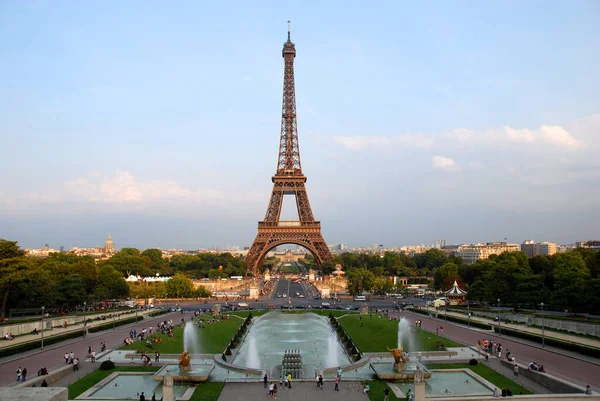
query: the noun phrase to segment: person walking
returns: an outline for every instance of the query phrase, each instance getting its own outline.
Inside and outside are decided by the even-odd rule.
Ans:
[[[273,397],[275,399],[277,399],[278,387],[276,383],[274,384]]]
[[[64,355],[65,363],[66,364],[70,363],[69,362],[69,353],[66,352]]]
[[[336,376],[340,378],[340,380],[342,375],[342,371],[341,367],[338,367],[338,370],[336,372]]]
[[[324,386],[323,385],[323,376],[321,375],[319,375],[319,382],[320,390],[322,391]]]
[[[159,362],[160,358],[160,353],[161,352],[157,351],[155,353],[155,362]],[[266,388],[266,385],[265,386]]]
[[[339,391],[339,387],[340,377],[338,376],[336,376],[335,380],[335,384],[334,391]]]
[[[290,389],[291,389],[292,377],[291,373],[288,373],[287,377],[288,387]]]
[[[386,387],[384,391],[384,401],[389,401],[389,392],[390,392],[388,387]]]
[[[268,378],[266,374],[265,374],[263,378],[264,388],[266,389],[268,386]]]
[[[144,393],[143,391],[140,395],[139,401],[144,401],[146,400],[145,397]]]
[[[518,378],[519,374],[519,368],[517,364],[515,364],[514,367],[513,372],[514,370],[514,377],[517,378]]]
[[[268,396],[273,396],[274,392],[274,383],[271,383],[269,386],[269,391]]]
[[[317,389],[319,389],[320,388],[319,375],[317,374],[315,378]]]
[[[22,373],[22,382],[26,381],[28,370],[27,372],[27,368],[23,368]]]
[[[22,369],[20,366],[16,371],[17,378],[17,382],[20,382],[21,380],[22,373]]]

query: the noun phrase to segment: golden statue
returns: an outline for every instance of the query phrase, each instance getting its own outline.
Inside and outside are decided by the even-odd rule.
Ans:
[[[190,364],[191,360],[191,355],[187,352],[184,351],[181,355],[179,359],[179,367],[181,372],[188,372],[192,369]]]
[[[408,357],[408,353],[404,352],[402,347],[398,348],[390,349],[390,348],[386,346],[388,350],[392,355],[394,359],[394,369],[399,370],[403,370],[406,363],[408,363],[409,358]]]

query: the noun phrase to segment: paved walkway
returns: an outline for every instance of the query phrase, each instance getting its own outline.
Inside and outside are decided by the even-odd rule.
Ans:
[[[0,349],[14,346],[21,343],[36,341],[41,341],[41,333],[37,334],[27,334],[18,336],[10,341],[4,339],[0,340]],[[44,330],[44,340],[59,335],[72,332],[79,332],[83,333],[83,327],[82,323],[69,325],[66,329],[59,327],[55,327],[51,330]],[[98,326],[112,322],[112,319],[107,319],[103,320],[94,320],[87,324],[87,328]],[[117,322],[121,319],[136,317],[134,312],[115,317],[115,322]],[[138,311],[138,317],[152,312],[152,310],[148,310],[144,311]],[[101,314],[94,314],[86,317],[94,319]],[[105,313],[107,317],[110,312],[109,312]],[[82,315],[82,321],[84,319]]]
[[[589,337],[585,337],[549,330],[544,330],[544,336],[547,338],[554,338],[562,340],[594,347],[600,348],[600,339],[594,339]],[[500,330],[504,327],[511,328],[509,329],[536,334],[541,336],[542,332],[541,328],[502,322],[500,324]],[[472,316],[471,321],[490,324],[494,327],[498,327],[498,322],[492,320],[487,318]],[[463,319],[468,319],[468,315],[456,312],[448,312],[448,316],[454,316]],[[445,314],[442,310],[438,314],[438,318],[443,319]],[[431,315],[435,315],[434,310]]]
[[[422,321],[422,327],[431,332],[442,325],[444,329],[443,336],[464,344],[475,345],[477,341],[485,338],[501,343],[505,351],[509,349],[517,362],[526,365],[532,360],[543,365],[549,374],[562,378],[582,386],[590,384],[596,392],[600,387],[600,364],[578,359],[564,352],[557,351],[551,347],[542,348],[538,345],[533,345],[526,341],[505,336],[499,336],[495,333],[474,328],[468,328],[462,325],[443,320],[443,315],[440,315],[440,319],[429,318],[423,315],[407,311],[394,315],[405,316],[414,321],[418,319]]]
[[[309,382],[292,382],[292,390],[279,389],[278,393],[277,400],[290,401],[328,401],[333,400],[356,401],[364,401],[368,400],[368,396],[364,394],[356,384],[356,382],[342,382],[340,385],[340,391],[334,391],[334,384],[331,382],[325,382],[323,390],[318,390],[315,383]],[[263,383],[227,383],[224,388],[218,400],[219,401],[258,400],[273,399],[268,397],[268,390],[264,388]],[[355,385],[356,389],[349,387]],[[383,399],[383,393],[380,398]]]
[[[134,328],[139,332],[145,327],[156,326],[157,322],[170,319],[176,321],[183,317],[190,318],[189,314],[170,313],[151,318],[146,317],[143,321],[118,327],[114,330],[107,330],[89,334],[85,338],[81,337],[64,341],[47,347],[43,351],[37,350],[33,351],[0,360],[0,386],[16,383],[15,371],[19,367],[27,367],[31,377],[35,376],[39,368],[46,367],[51,371],[64,365],[64,352],[71,352],[83,359],[87,354],[87,349],[90,345],[99,351],[101,341],[105,341],[108,349],[115,348],[122,345],[124,338],[128,336],[130,330]],[[85,361],[80,368],[80,373],[74,372],[68,375],[60,384],[67,385],[73,382],[88,369],[93,370],[94,364]],[[52,383],[53,387],[58,385]]]

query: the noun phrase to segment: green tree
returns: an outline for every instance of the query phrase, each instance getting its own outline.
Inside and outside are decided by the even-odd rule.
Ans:
[[[95,297],[102,299],[116,299],[128,296],[129,294],[129,287],[122,274],[111,266],[106,265],[99,268],[98,277],[98,284],[95,291]]]
[[[172,298],[176,297],[180,298],[181,297],[185,298],[193,296],[195,292],[193,283],[191,279],[180,273],[177,273],[169,279],[166,283],[167,296]]]
[[[577,309],[585,305],[588,300],[586,292],[590,278],[589,272],[581,253],[572,251],[554,255],[554,269],[555,287],[551,299],[555,304]]]
[[[369,291],[372,289],[375,277],[374,277],[373,273],[364,268],[358,269],[353,269],[347,273],[347,287],[350,294],[354,296],[362,294],[363,291]]]
[[[21,257],[25,255],[25,251],[20,249],[17,241],[11,241],[0,238],[0,259],[8,259],[12,258]]]

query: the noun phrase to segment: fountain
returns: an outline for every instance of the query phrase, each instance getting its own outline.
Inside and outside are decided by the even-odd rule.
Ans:
[[[392,355],[394,359],[394,363],[393,367],[395,371],[403,371],[405,368],[409,360],[409,356],[408,353],[404,352],[403,348],[400,346],[399,348],[389,349],[391,348],[387,347],[388,350]]]
[[[379,378],[385,380],[414,380],[416,376],[421,380],[431,377],[431,372],[427,371],[419,362],[409,363],[409,354],[405,351],[404,346],[408,346],[411,350],[415,351],[414,336],[412,333],[410,323],[404,316],[398,323],[398,333],[397,348],[391,349],[387,347],[388,352],[392,355],[394,361],[391,367],[386,363],[378,362],[370,364]]]
[[[190,354],[196,353],[200,353],[200,348],[198,332],[192,321],[187,321],[184,327],[183,335],[184,351]]]
[[[179,371],[183,373],[192,371],[191,370],[191,356],[188,352],[184,351],[179,358]]]

